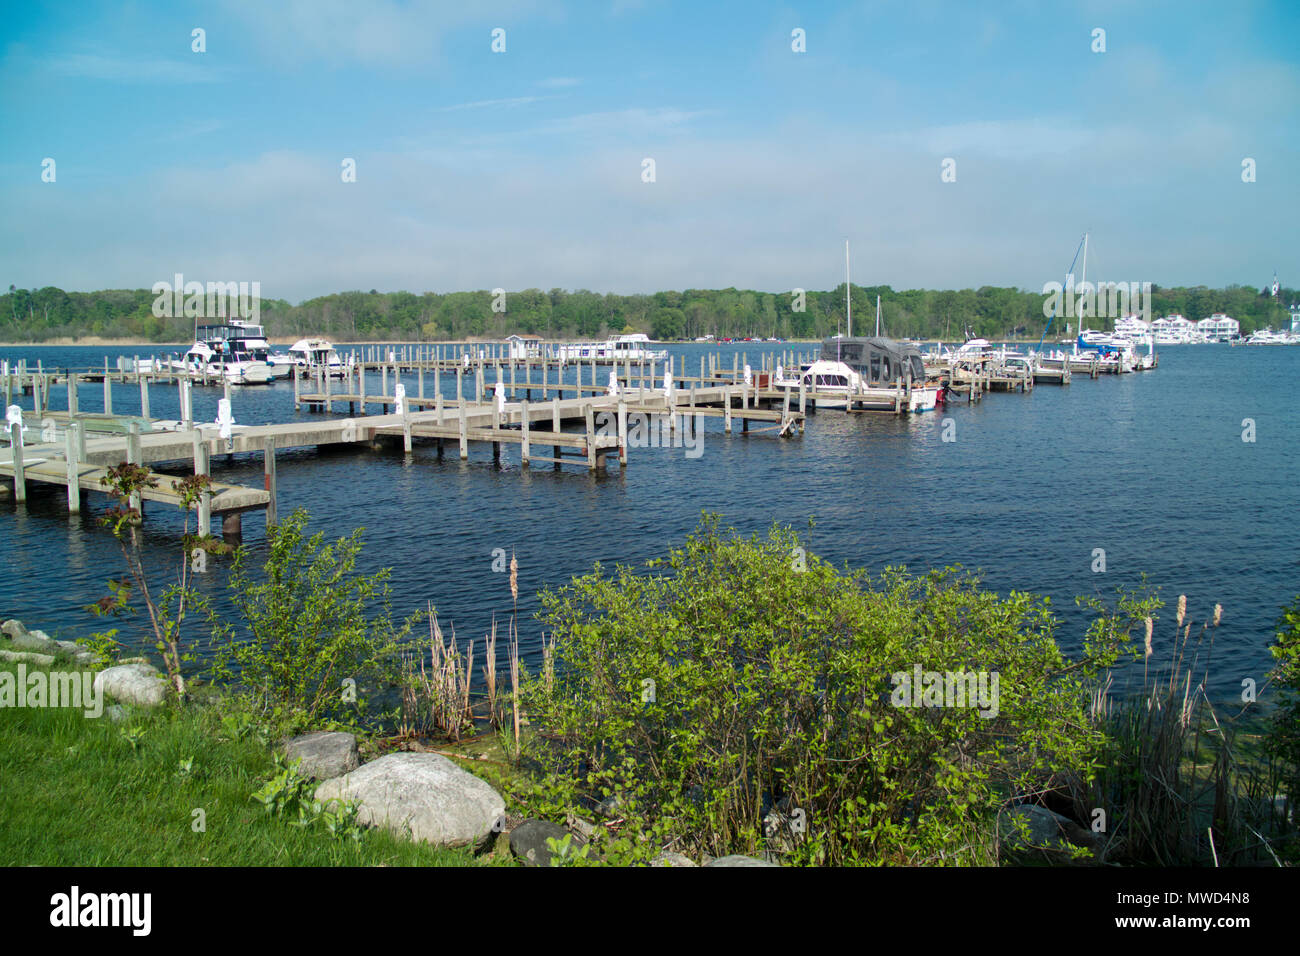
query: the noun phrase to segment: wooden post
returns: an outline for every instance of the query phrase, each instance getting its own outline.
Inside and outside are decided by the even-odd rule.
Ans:
[[[104,414],[111,415],[113,411],[112,403],[111,378],[106,361],[105,367],[103,384],[104,402]]]
[[[148,384],[148,379],[143,376],[138,376],[141,400],[141,417],[146,421],[151,421],[151,414]]]
[[[359,413],[364,416],[366,413],[366,396],[365,367],[364,362],[357,364],[359,400]]]
[[[15,498],[18,503],[25,503],[26,497],[22,426],[20,422],[13,422],[10,427],[10,436],[14,470]]]
[[[68,509],[70,514],[76,514],[80,512],[79,464],[77,452],[77,440],[71,425],[65,433],[65,447]],[[135,496],[133,496],[131,505],[135,505]]]
[[[70,418],[75,417],[78,412],[77,375],[70,371],[67,380],[67,391],[68,409]]]
[[[293,368],[294,404],[295,411],[299,411],[301,407],[300,392],[300,368],[296,363]],[[184,390],[185,380],[181,380],[182,390]]]
[[[210,475],[209,458],[209,449],[200,429],[194,429],[193,434],[193,451],[194,475]],[[211,494],[205,491],[198,500],[196,533],[201,536],[206,536],[210,534],[211,526]]]
[[[467,427],[466,406],[464,402],[458,404],[459,422],[459,440],[460,456],[461,460],[466,460],[468,456],[468,448]]]
[[[436,424],[440,426],[444,423],[444,400],[440,391],[435,394]]]
[[[619,462],[621,468],[625,468],[628,460],[627,447],[627,404],[621,399],[617,407],[617,417]]]
[[[521,464],[525,467],[529,465],[530,459],[530,403],[526,400],[521,403]]]
[[[277,491],[277,473],[274,435],[267,435],[264,439],[264,488],[270,496],[266,509],[266,523],[268,528],[278,524]]]
[[[595,433],[593,403],[588,402],[585,407],[586,450],[589,470],[593,471],[597,468]]]
[[[404,397],[402,401],[402,413],[403,443],[404,451],[407,455],[411,454],[413,446],[412,441],[409,399]]]
[[[733,386],[729,385],[723,386],[725,414],[725,433],[729,435],[732,433],[732,410],[731,403]]]

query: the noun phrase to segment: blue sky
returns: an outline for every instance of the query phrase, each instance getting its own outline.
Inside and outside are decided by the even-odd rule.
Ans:
[[[3,283],[76,289],[149,286],[161,279],[260,280],[264,294],[294,300],[343,289],[579,288],[623,292],[693,287],[831,288],[843,278],[843,240],[853,242],[854,282],[909,287],[1024,286],[1060,279],[1084,230],[1091,232],[1089,277],[1164,284],[1300,282],[1300,128],[1300,6],[1292,3],[766,3],[576,2],[233,2],[28,5],[7,10],[0,42],[0,201]],[[206,30],[206,53],[191,52],[193,28]],[[1241,182],[1243,158],[1256,160],[1256,182]],[[343,159],[356,160],[356,183],[341,182]],[[807,53],[791,51],[793,28],[805,30]],[[506,52],[492,53],[492,29],[505,29]],[[41,182],[44,158],[55,159],[56,182]],[[955,159],[956,182],[941,182],[941,163]],[[1105,29],[1106,52],[1093,53],[1093,29]],[[644,158],[655,159],[655,182],[641,181]]]

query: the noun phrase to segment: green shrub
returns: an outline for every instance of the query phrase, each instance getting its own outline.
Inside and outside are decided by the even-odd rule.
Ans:
[[[1297,596],[1284,610],[1271,652],[1277,662],[1272,675],[1277,687],[1278,705],[1268,737],[1268,751],[1280,763],[1281,781],[1291,818],[1300,821],[1300,596]],[[1291,854],[1294,858],[1298,851],[1292,846]]]
[[[390,612],[388,568],[371,575],[355,574],[355,563],[362,546],[360,529],[327,545],[321,532],[306,538],[307,513],[300,508],[268,532],[269,554],[259,576],[250,571],[249,552],[242,547],[236,554],[229,583],[233,603],[247,633],[242,634],[214,615],[211,619],[216,650],[214,675],[251,692],[264,714],[285,726],[318,724],[324,719],[355,720],[366,706],[365,688],[395,676],[397,642],[409,632],[411,621],[394,627]]]
[[[675,849],[716,856],[779,848],[794,862],[827,863],[989,863],[997,854],[990,819],[1006,797],[1043,788],[1061,769],[1087,773],[1101,736],[1088,721],[1085,683],[1115,661],[1147,607],[1131,601],[1093,625],[1082,660],[1068,662],[1053,640],[1057,624],[1045,600],[1014,592],[1001,598],[953,568],[916,577],[896,568],[869,582],[863,572],[839,571],[804,551],[793,531],[776,527],[765,537],[741,538],[708,515],[695,534],[645,574],[622,565],[609,575],[600,566],[563,589],[542,594],[543,620],[555,637],[554,667],[527,681],[523,706],[533,730],[529,755],[545,769],[548,781],[533,798],[554,812],[566,804],[584,810],[611,794],[627,824],[619,839],[628,857],[647,856],[671,839]],[[903,676],[922,672],[983,673],[997,693],[990,707],[899,706]]]

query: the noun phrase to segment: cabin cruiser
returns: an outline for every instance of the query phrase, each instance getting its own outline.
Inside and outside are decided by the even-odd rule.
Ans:
[[[594,361],[619,363],[626,361],[660,361],[667,357],[667,350],[652,350],[650,337],[643,333],[631,333],[613,337],[605,342],[567,343],[556,346],[556,357],[561,361]]]
[[[318,370],[322,370],[332,378],[344,378],[347,371],[334,346],[328,340],[315,338],[305,338],[297,341],[289,348],[287,358],[276,355],[271,356],[272,361],[278,364],[283,363],[296,366],[306,372],[314,374]]]
[[[801,387],[816,394],[815,399],[819,407],[846,408],[850,406],[893,410],[899,384],[910,385],[910,396],[906,399],[908,412],[934,410],[944,386],[927,384],[920,350],[914,345],[904,345],[883,337],[851,338],[838,336],[824,340],[819,359],[802,367],[797,376],[788,377],[781,368],[774,383],[776,387],[797,390]]]
[[[215,378],[228,381],[234,384],[266,384],[272,380],[271,367],[264,361],[256,360],[244,349],[217,338],[211,341],[196,341],[174,366],[180,370],[188,373],[195,378]]]

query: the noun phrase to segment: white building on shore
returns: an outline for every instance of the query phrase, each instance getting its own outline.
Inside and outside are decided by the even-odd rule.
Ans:
[[[1239,322],[1223,313],[1216,313],[1199,321],[1196,326],[1206,337],[1209,342],[1227,342],[1239,335],[1240,329]]]

